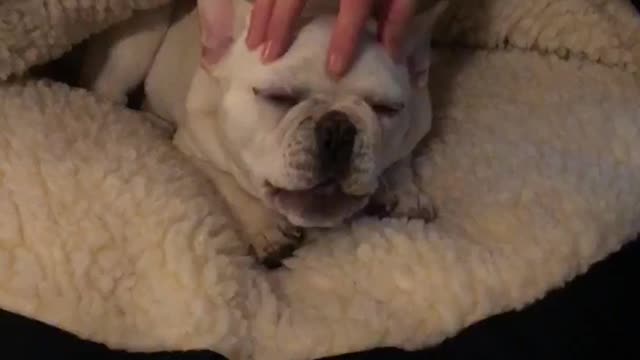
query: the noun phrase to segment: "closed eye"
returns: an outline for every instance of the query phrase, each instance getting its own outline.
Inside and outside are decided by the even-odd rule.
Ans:
[[[372,109],[377,115],[387,117],[391,117],[395,116],[404,109],[404,104],[400,103],[394,103],[379,102],[375,103],[371,103],[370,105]]]
[[[276,106],[289,108],[295,106],[302,100],[301,96],[296,94],[283,91],[269,90],[263,90],[256,88],[252,88],[254,95]]]

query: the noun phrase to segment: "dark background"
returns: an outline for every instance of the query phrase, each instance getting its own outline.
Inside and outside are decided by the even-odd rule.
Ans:
[[[640,239],[637,239],[609,258],[593,266],[587,274],[579,277],[562,288],[550,293],[542,300],[520,311],[495,316],[470,327],[438,346],[427,350],[412,352],[405,352],[395,349],[382,349],[339,357],[331,358],[336,360],[433,359],[437,360],[470,359],[501,359],[536,360],[560,358],[564,360],[592,358],[615,359],[640,359],[640,311],[640,296],[635,291],[640,281]],[[0,310],[0,354],[0,358],[25,359],[67,358],[74,353],[88,359],[184,360],[225,359],[211,352],[135,354],[109,350],[102,345],[81,340],[72,335],[33,320]],[[633,1],[638,8],[640,0]]]

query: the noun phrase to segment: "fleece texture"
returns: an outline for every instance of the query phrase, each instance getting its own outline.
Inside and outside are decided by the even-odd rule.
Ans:
[[[640,231],[640,88],[636,72],[640,57],[640,22],[630,3],[622,0],[501,0],[453,1],[435,36],[440,61],[433,66],[431,83],[436,126],[413,156],[413,173],[404,174],[396,189],[401,201],[411,201],[416,189],[433,200],[439,216],[431,223],[398,219],[362,219],[347,227],[310,233],[310,243],[299,250],[283,269],[268,273],[255,265],[237,235],[233,221],[212,184],[185,159],[162,134],[143,121],[146,115],[104,102],[86,91],[43,80],[19,78],[30,67],[56,58],[82,40],[141,9],[158,6],[168,1],[5,0],[0,5],[0,170],[0,308],[29,316],[114,348],[136,351],[210,349],[234,359],[310,359],[385,346],[415,349],[436,344],[479,320],[530,304],[619,249]]]

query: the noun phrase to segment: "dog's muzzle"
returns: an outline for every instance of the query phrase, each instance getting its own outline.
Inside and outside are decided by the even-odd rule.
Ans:
[[[319,169],[319,173],[324,177],[324,181],[337,181],[347,175],[350,167],[351,163],[357,130],[355,126],[351,121],[346,113],[339,111],[332,110],[323,115],[317,122],[314,129],[315,140],[317,149],[317,158]]]
[[[367,190],[371,187],[366,182],[370,176],[367,161],[370,156],[368,149],[362,145],[367,141],[362,122],[357,122],[345,111],[334,109],[320,114],[317,118],[307,117],[298,124],[297,131],[293,132],[289,141],[288,165],[287,170],[289,183],[278,186],[267,181],[266,188],[269,201],[279,212],[287,216],[294,225],[323,227],[334,226],[353,215],[365,205],[370,193],[369,191],[352,191],[364,188]]]

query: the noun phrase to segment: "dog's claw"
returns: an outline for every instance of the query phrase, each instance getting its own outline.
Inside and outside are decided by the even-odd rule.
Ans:
[[[276,247],[267,249],[265,255],[261,258],[261,262],[263,266],[270,270],[276,269],[282,266],[282,261],[287,258],[291,257],[297,248],[298,248],[298,244],[290,243]]]
[[[374,217],[383,218],[393,217],[395,218],[420,219],[428,222],[436,218],[437,214],[435,208],[427,196],[418,192],[394,193],[384,192],[375,197],[365,209],[365,215]]]
[[[301,241],[304,237],[304,233],[302,229],[298,227],[290,225],[291,224],[287,224],[277,227],[280,231],[286,238],[296,242],[296,243]]]
[[[303,229],[294,226],[285,222],[281,222],[276,228],[271,231],[266,232],[261,235],[264,239],[263,246],[255,247],[254,245],[253,250],[260,263],[268,269],[275,269],[282,266],[282,260],[292,256],[304,238],[304,233]]]
[[[379,218],[383,218],[390,217],[393,213],[397,207],[398,203],[396,198],[394,202],[386,202],[373,200],[367,205],[363,211],[364,215]]]

